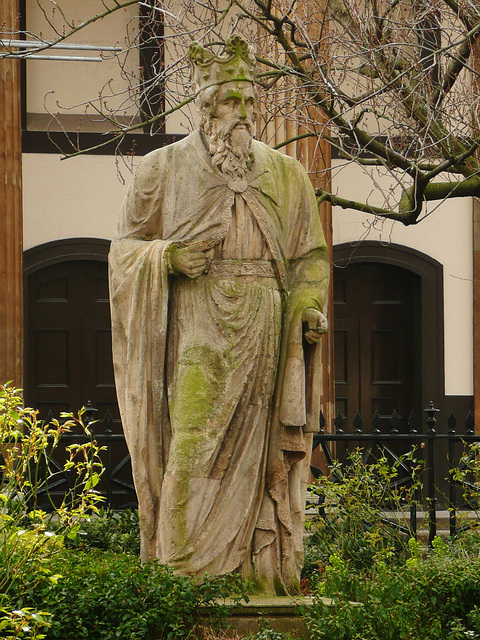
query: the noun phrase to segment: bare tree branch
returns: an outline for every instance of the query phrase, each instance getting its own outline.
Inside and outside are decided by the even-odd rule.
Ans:
[[[138,15],[125,22],[125,33],[119,35],[123,52],[115,57],[121,82],[106,81],[95,96],[82,98],[77,105],[63,105],[48,92],[46,103],[53,125],[62,130],[66,113],[83,111],[85,118],[103,123],[108,138],[95,148],[121,141],[127,133],[155,127],[178,110],[185,132],[193,127],[189,71],[185,56],[189,43],[195,39],[217,52],[232,29],[244,33],[254,45],[259,66],[258,83],[262,106],[260,131],[279,150],[312,139],[329,143],[338,160],[355,164],[368,176],[383,207],[351,200],[328,191],[319,191],[317,196],[333,205],[411,224],[418,222],[426,202],[479,195],[480,165],[476,155],[480,141],[480,95],[471,77],[478,78],[472,53],[480,38],[480,9],[474,0],[304,0],[228,0],[220,6],[216,0],[146,0],[142,3],[142,24],[154,53],[149,74],[140,69]],[[31,0],[38,5],[50,30],[55,34],[54,42],[59,44],[118,11],[134,13],[135,0],[103,0],[102,11],[75,24],[61,1]],[[85,151],[78,149],[71,150],[72,138],[66,138],[67,158]],[[40,34],[31,34],[42,42],[42,51],[50,46]]]

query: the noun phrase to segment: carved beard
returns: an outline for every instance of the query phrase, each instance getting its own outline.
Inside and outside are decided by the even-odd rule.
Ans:
[[[250,170],[253,163],[253,156],[251,151],[253,135],[253,125],[251,121],[244,121],[245,127],[235,127],[239,122],[234,122],[226,124],[222,124],[215,118],[208,118],[204,123],[203,129],[206,135],[209,136],[209,152],[212,157],[212,166],[225,175],[233,179],[237,178],[244,179]]]

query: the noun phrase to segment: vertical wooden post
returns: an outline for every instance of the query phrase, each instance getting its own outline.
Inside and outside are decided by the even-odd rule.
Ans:
[[[473,361],[474,383],[474,407],[475,431],[480,433],[480,203],[477,198],[473,198],[473,329],[474,333],[473,340]]]
[[[22,289],[23,273],[22,263],[23,249],[22,198],[21,129],[20,60],[4,58],[0,60],[0,384],[10,380],[17,386],[23,387],[23,293]],[[4,32],[10,30],[15,38],[19,14],[18,0],[0,0],[0,10]]]
[[[475,431],[480,434],[480,200],[474,196],[473,200],[472,223],[473,247],[473,355],[473,382]],[[472,64],[474,69],[478,71],[480,68],[480,47],[477,41],[473,47],[472,56]],[[480,90],[480,82],[475,74],[473,74],[472,83],[477,92]],[[473,115],[474,122],[477,123],[480,115],[477,109]],[[478,135],[478,127],[476,132]]]

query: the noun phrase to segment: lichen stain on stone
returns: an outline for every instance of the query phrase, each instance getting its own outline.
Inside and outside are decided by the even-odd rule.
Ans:
[[[193,346],[186,350],[179,364],[175,398],[172,414],[173,439],[170,455],[174,457],[175,461],[172,465],[182,474],[191,475],[197,448],[206,438],[214,406],[225,387],[225,381],[228,368],[228,358],[206,345]]]
[[[230,298],[235,298],[239,296],[243,291],[243,287],[239,286],[239,284],[231,281],[225,282],[225,286],[223,291],[223,295]]]
[[[208,431],[216,426],[212,416],[214,407],[225,388],[225,381],[228,369],[228,358],[206,345],[195,345],[185,350],[179,365],[175,400],[172,410],[173,439],[171,444],[169,465],[175,470],[174,491],[175,517],[176,525],[174,545],[178,548],[182,548],[188,540],[187,519],[187,508],[190,497],[189,481],[195,473],[201,471],[200,459],[211,438]]]

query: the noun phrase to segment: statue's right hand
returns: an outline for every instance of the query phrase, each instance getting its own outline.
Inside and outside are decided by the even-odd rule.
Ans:
[[[194,247],[183,247],[181,248],[173,247],[170,254],[170,262],[171,266],[175,272],[184,274],[190,278],[196,278],[202,274],[206,269],[207,265],[207,258],[204,252]]]

